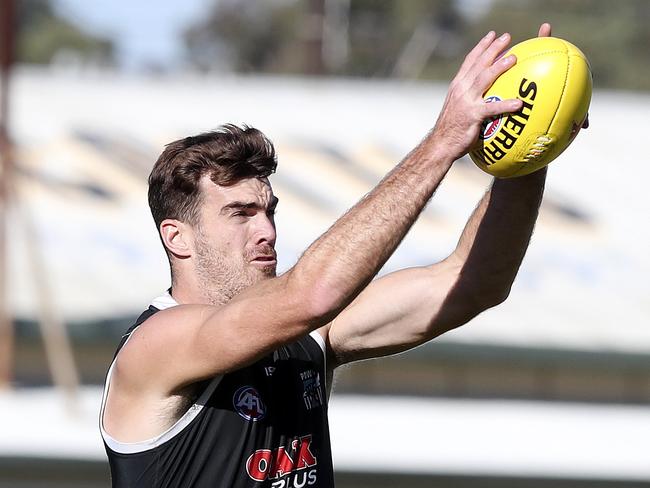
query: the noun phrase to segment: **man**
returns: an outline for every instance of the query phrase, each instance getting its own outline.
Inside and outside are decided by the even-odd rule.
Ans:
[[[171,143],[159,158],[150,177],[149,203],[171,266],[172,284],[170,292],[155,300],[123,338],[107,378],[101,417],[101,428],[111,467],[114,487],[330,487],[334,486],[327,418],[327,394],[333,369],[348,362],[405,351],[462,324],[506,298],[529,242],[541,200],[546,170],[513,180],[496,180],[468,221],[454,252],[440,263],[396,272],[371,281],[409,230],[455,160],[466,154],[478,138],[482,121],[497,114],[520,110],[519,99],[486,104],[481,97],[494,80],[517,61],[512,56],[500,57],[511,39],[489,32],[467,56],[452,84],[434,129],[377,186],[309,247],[293,268],[276,277],[274,210],[278,202],[267,178],[276,169],[273,145],[258,130],[233,126]],[[544,23],[539,35],[550,35],[550,26]]]

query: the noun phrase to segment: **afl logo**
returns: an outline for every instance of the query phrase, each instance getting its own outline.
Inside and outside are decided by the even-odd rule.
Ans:
[[[266,412],[266,408],[257,390],[250,386],[245,386],[238,389],[233,396],[233,406],[239,415],[246,420],[255,422],[264,418]]]
[[[490,139],[497,132],[501,125],[502,121],[502,116],[497,116],[492,118],[485,120],[482,125],[482,131],[480,137],[481,139],[486,140]],[[489,103],[498,101],[502,101],[499,97],[495,96],[491,96],[486,98],[484,102]]]

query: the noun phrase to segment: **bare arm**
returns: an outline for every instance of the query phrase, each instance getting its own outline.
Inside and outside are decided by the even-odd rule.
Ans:
[[[397,353],[416,346],[465,323],[484,310],[500,303],[507,297],[528,245],[538,213],[544,186],[546,168],[531,175],[510,180],[495,180],[491,188],[481,200],[467,223],[455,250],[446,260],[431,266],[398,271],[375,281],[342,313],[333,322],[329,329],[329,342],[335,365],[361,359]]]
[[[412,225],[455,159],[465,154],[478,135],[482,120],[498,113],[519,110],[521,103],[515,100],[486,104],[481,95],[497,76],[514,64],[513,58],[494,61],[509,42],[508,36],[498,39],[490,32],[469,54],[452,85],[443,110],[433,131],[372,191],[339,220],[305,252],[294,268],[282,276],[262,282],[241,293],[225,306],[219,307],[204,305],[180,306],[158,313],[141,326],[119,355],[117,373],[127,370],[131,388],[140,392],[147,389],[166,396],[185,384],[247,365],[281,345],[290,342],[327,323],[340,313],[372,279],[392,253]]]
[[[469,279],[475,283],[472,288],[480,288],[481,296],[486,297],[489,304],[499,303],[507,297],[527,249],[535,224],[542,199],[547,170],[544,168],[533,174],[513,179],[495,179],[490,190],[484,196],[462,234],[453,257],[464,265],[462,271],[471,272]]]
[[[373,282],[356,300],[322,331],[327,338],[333,366],[361,359],[397,353],[416,346],[465,323],[484,310],[502,302],[507,297],[529,243],[541,201],[546,173],[544,169],[531,175],[510,180],[495,180],[469,219],[454,252],[447,259],[433,265],[398,271]],[[538,35],[542,37],[551,35],[551,26],[545,23],[540,26]]]

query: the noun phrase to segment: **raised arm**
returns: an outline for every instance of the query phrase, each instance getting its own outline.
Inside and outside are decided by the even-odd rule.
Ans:
[[[329,328],[329,342],[334,366],[356,360],[397,353],[424,343],[445,332],[464,324],[481,312],[502,302],[507,297],[529,243],[532,234],[543,192],[546,168],[533,174],[510,180],[495,180],[470,217],[454,252],[444,261],[430,266],[399,271],[376,280],[342,313],[333,322]]]
[[[329,325],[323,328],[323,334],[327,336],[333,366],[357,360],[397,353],[424,343],[445,332],[464,324],[483,311],[500,303],[506,299],[528,246],[537,217],[547,171],[543,169],[531,175],[510,180],[495,180],[469,219],[454,252],[442,262],[428,266],[399,271],[378,279],[365,289],[363,293]],[[551,36],[551,24],[543,23],[537,33],[541,37]]]
[[[127,370],[131,388],[170,394],[180,386],[249,364],[272,350],[330,322],[367,286],[406,234],[454,161],[467,152],[477,137],[483,120],[499,113],[519,110],[521,101],[511,100],[487,104],[481,99],[484,92],[500,74],[514,64],[515,60],[509,57],[495,61],[508,44],[509,36],[496,37],[492,31],[470,52],[453,82],[436,126],[414,150],[366,196],[339,220],[307,250],[294,267],[282,276],[264,281],[245,290],[224,306],[195,305],[179,306],[156,314],[138,329],[119,355],[117,373]]]

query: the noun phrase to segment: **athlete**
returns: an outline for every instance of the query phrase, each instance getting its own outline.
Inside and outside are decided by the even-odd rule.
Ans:
[[[268,178],[277,166],[273,146],[259,130],[228,125],[218,130],[170,143],[155,164],[149,179],[149,203],[171,266],[172,287],[154,301],[123,338],[107,377],[100,422],[115,487],[301,488],[334,486],[327,416],[328,387],[334,368],[351,361],[397,353],[417,346],[463,324],[506,299],[529,242],[542,196],[546,170],[510,180],[495,180],[471,216],[453,253],[437,264],[398,271],[372,281],[405,236],[455,160],[465,155],[476,141],[485,118],[521,109],[519,99],[485,103],[482,96],[495,79],[517,62],[512,56],[500,57],[511,37],[490,32],[469,52],[451,86],[435,127],[379,184],[307,249],[292,269],[276,277],[274,212],[278,202]],[[539,35],[550,35],[550,25],[543,24]]]

